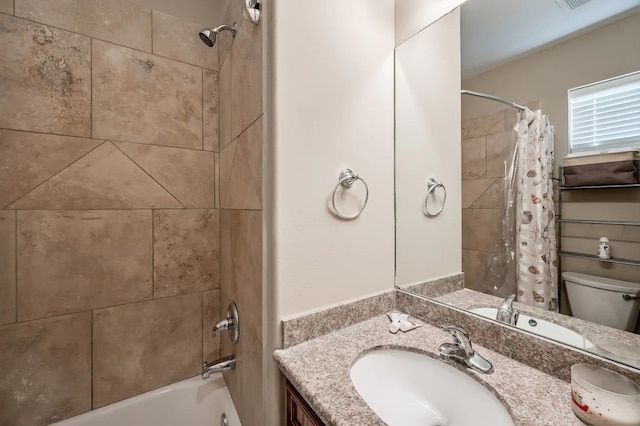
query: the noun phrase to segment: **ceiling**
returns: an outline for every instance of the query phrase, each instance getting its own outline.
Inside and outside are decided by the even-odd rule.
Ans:
[[[640,11],[640,0],[468,0],[461,8],[461,31],[462,79],[465,80],[530,53],[540,50],[556,42],[565,40],[621,18]],[[580,5],[572,10],[566,2]]]

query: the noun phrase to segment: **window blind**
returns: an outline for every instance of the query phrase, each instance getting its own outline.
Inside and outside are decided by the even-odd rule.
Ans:
[[[569,118],[569,141],[571,153],[589,152],[605,152],[626,149],[640,148],[640,71],[634,73],[568,90]]]

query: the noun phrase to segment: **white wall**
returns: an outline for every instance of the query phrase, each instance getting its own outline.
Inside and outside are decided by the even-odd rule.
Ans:
[[[461,156],[460,111],[461,107],[460,86],[460,11],[456,9],[402,44],[396,50],[396,215],[396,284],[406,284],[420,282],[461,272]],[[442,212],[436,217],[426,217],[422,211],[422,204],[426,194],[426,179],[433,176],[447,187],[447,198]],[[429,210],[434,212],[440,204],[442,192],[438,188],[435,199],[430,199]]]
[[[395,5],[395,35],[396,45],[399,45],[417,33],[424,28],[437,20],[444,15],[447,14],[467,0],[396,0]]]
[[[274,184],[275,276],[277,288],[279,318],[288,317],[392,288],[394,268],[393,166],[393,55],[394,41],[393,0],[379,1],[373,8],[368,0],[333,0],[311,3],[294,0],[281,0],[270,4],[275,22],[273,38],[275,60],[270,83],[274,85],[271,120],[273,125],[275,173]],[[328,211],[327,203],[341,170],[348,167],[357,171],[369,185],[370,195],[367,207],[358,220],[340,221]],[[349,203],[342,203],[348,212],[354,206]]]

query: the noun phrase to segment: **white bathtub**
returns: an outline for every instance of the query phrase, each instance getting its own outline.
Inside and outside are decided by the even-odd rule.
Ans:
[[[218,372],[205,381],[198,376],[114,403],[104,407],[52,424],[56,426],[221,426],[221,415],[225,412],[229,426],[241,426],[238,416],[222,375]]]

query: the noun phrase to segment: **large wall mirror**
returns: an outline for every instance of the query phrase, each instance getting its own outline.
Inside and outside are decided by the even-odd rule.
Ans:
[[[503,315],[501,320],[527,332],[547,337],[640,369],[640,321],[637,317],[640,291],[640,184],[614,188],[568,190],[559,178],[569,152],[567,90],[640,71],[640,0],[611,0],[513,2],[501,0],[468,0],[460,7],[403,41],[396,49],[396,287],[496,320],[499,307],[518,311],[519,317]],[[528,242],[515,230],[524,229],[509,216],[507,189],[511,181],[510,165],[520,130],[537,122],[543,123],[542,132],[552,139],[548,172],[553,179],[543,197],[552,201],[557,249],[553,263],[558,268],[550,294],[521,292],[517,286],[518,266],[504,249],[505,241],[526,246]],[[612,258],[604,261],[596,257],[601,237],[608,237]],[[581,291],[567,293],[566,273],[573,273]],[[492,96],[507,103],[476,96],[458,94],[464,90]],[[638,122],[640,101],[624,107],[635,111],[631,121]],[[524,107],[533,115],[518,114],[519,109],[508,102]],[[591,294],[582,290],[588,288],[599,289]],[[616,326],[611,325],[611,317],[618,317]],[[508,297],[513,293],[517,299],[512,304]]]

